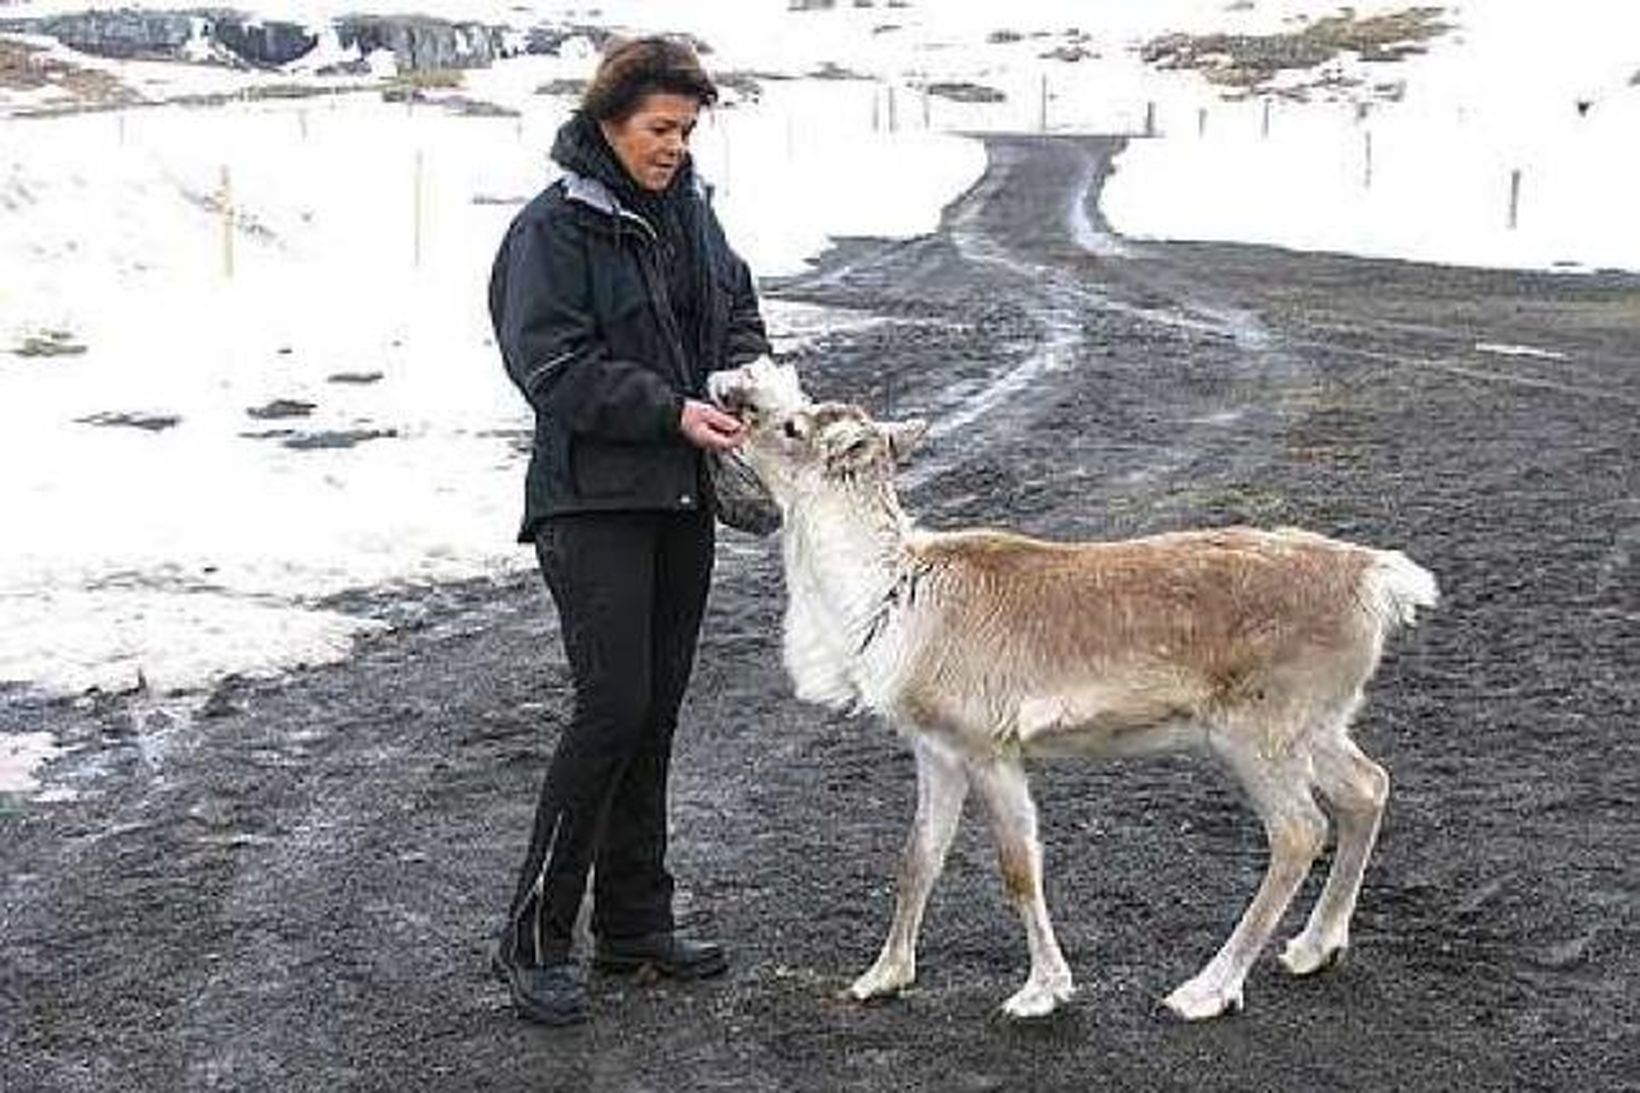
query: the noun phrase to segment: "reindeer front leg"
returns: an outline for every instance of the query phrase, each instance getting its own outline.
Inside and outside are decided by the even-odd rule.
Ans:
[[[1043,896],[1041,851],[1036,812],[1022,765],[1014,759],[995,759],[971,763],[968,774],[987,806],[999,856],[999,862],[1007,893],[1016,906],[1026,930],[1030,959],[1030,971],[1026,984],[1003,1004],[1003,1012],[1010,1017],[1029,1018],[1045,1016],[1074,994],[1073,978],[1056,940]]]
[[[898,992],[915,981],[915,948],[927,899],[942,867],[959,822],[969,780],[960,762],[927,740],[914,739],[917,774],[917,801],[915,817],[905,844],[900,865],[893,920],[878,960],[850,986],[848,994],[858,1001]]]

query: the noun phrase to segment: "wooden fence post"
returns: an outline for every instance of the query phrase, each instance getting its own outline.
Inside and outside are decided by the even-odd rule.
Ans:
[[[422,255],[423,205],[423,184],[424,152],[419,149],[415,153],[413,171],[413,263],[415,267],[420,268]]]
[[[220,175],[219,202],[221,214],[221,235],[223,270],[224,278],[231,280],[234,275],[234,211],[230,168],[226,165],[222,165]]]

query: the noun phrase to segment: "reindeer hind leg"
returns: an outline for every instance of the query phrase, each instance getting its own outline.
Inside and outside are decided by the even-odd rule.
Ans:
[[[1303,930],[1289,941],[1280,958],[1283,965],[1294,975],[1308,975],[1340,961],[1349,944],[1349,930],[1365,867],[1375,844],[1389,789],[1389,777],[1382,767],[1363,754],[1347,734],[1347,722],[1316,739],[1312,752],[1316,786],[1332,811],[1337,827],[1337,843],[1327,880]]]
[[[1327,830],[1326,818],[1311,796],[1309,758],[1301,749],[1274,759],[1262,753],[1256,736],[1243,730],[1212,735],[1213,746],[1248,794],[1265,827],[1270,847],[1270,862],[1260,886],[1229,938],[1204,968],[1168,996],[1164,1005],[1186,1020],[1205,1019],[1243,1008],[1243,985],[1249,969],[1263,949],[1321,849]]]

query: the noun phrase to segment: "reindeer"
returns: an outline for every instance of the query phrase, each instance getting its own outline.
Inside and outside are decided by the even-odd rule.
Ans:
[[[858,1001],[896,993],[914,982],[920,920],[972,787],[987,810],[1007,891],[1023,922],[1031,960],[1027,981],[1001,1007],[1012,1018],[1044,1017],[1075,991],[1044,903],[1040,836],[1023,760],[1039,756],[1127,756],[1190,748],[1216,757],[1243,787],[1263,822],[1271,851],[1267,875],[1228,940],[1203,968],[1164,999],[1178,1017],[1196,1021],[1242,1008],[1244,979],[1322,848],[1328,828],[1317,794],[1338,826],[1331,872],[1305,925],[1279,959],[1295,976],[1315,973],[1343,956],[1364,869],[1375,842],[1389,787],[1387,774],[1351,741],[1348,730],[1389,633],[1438,599],[1434,576],[1398,552],[1373,549],[1294,529],[1185,531],[1117,542],[1052,543],[996,530],[930,531],[917,528],[898,503],[894,470],[926,430],[922,422],[876,422],[857,406],[809,401],[792,370],[764,360],[711,377],[712,395],[748,426],[741,453],[781,508],[785,583],[784,660],[800,700],[881,715],[909,740],[917,763],[916,811],[900,864],[892,924],[877,960],[847,990]]]

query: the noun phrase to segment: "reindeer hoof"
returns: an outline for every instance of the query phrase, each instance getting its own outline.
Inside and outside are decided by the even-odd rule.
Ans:
[[[914,969],[898,965],[884,965],[879,963],[860,976],[843,992],[843,996],[860,1002],[899,994],[914,981],[915,975]]]
[[[1175,1016],[1187,1021],[1197,1021],[1240,1012],[1244,1006],[1241,988],[1230,990],[1209,984],[1204,985],[1192,980],[1178,988],[1165,999],[1164,1004]]]
[[[1306,976],[1340,966],[1345,962],[1348,944],[1337,944],[1329,946],[1312,944],[1299,937],[1291,940],[1280,955],[1279,960],[1289,973],[1295,976]]]
[[[1075,989],[1071,981],[1067,980],[1062,983],[1052,984],[1028,983],[1001,1005],[1001,1015],[1014,1020],[1031,1020],[1046,1017],[1057,1009],[1060,1003],[1068,1001],[1074,996]]]

